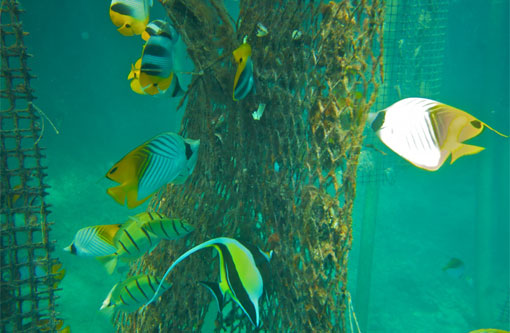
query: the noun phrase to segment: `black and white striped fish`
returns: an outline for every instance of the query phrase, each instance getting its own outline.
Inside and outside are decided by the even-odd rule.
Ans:
[[[150,275],[144,274],[130,277],[123,281],[118,283],[112,288],[101,306],[100,310],[112,316],[116,311],[120,311],[128,313],[136,310],[149,300],[149,299],[157,297],[163,292],[171,286],[167,283],[163,282],[158,278]],[[156,289],[160,284],[162,286],[156,296]]]
[[[266,253],[254,246],[247,247],[237,240],[231,238],[221,237],[207,241],[192,248],[179,257],[167,270],[162,279],[164,281],[174,267],[190,255],[201,249],[208,247],[213,247],[218,251],[220,264],[220,279],[219,283],[206,282],[199,282],[211,291],[217,300],[220,310],[223,305],[225,296],[228,295],[240,306],[255,327],[259,327],[260,321],[259,301],[263,293],[264,287],[264,275],[262,271],[265,268],[261,261],[265,261],[267,266],[273,253]],[[154,297],[145,304],[149,304],[156,298]]]
[[[139,205],[149,198],[152,194],[164,185],[171,182],[182,183],[189,175],[193,170],[197,160],[197,154],[200,142],[199,140],[185,139],[175,133],[167,132],[157,136],[131,151],[112,167],[105,176],[121,185],[107,189],[107,193],[119,203],[123,205],[126,201],[129,208],[133,208]]]
[[[451,154],[451,163],[465,155],[476,154],[485,148],[462,143],[480,134],[486,127],[502,136],[508,137],[498,132],[466,112],[436,101],[422,98],[408,98],[397,102],[386,109],[368,116],[372,119],[372,128],[383,143],[399,155],[418,167],[430,171],[438,170]]]
[[[102,225],[85,227],[77,231],[74,239],[70,245],[63,250],[79,256],[105,256],[114,253],[116,250],[113,239],[120,228],[121,228],[122,224],[114,224],[110,225]]]

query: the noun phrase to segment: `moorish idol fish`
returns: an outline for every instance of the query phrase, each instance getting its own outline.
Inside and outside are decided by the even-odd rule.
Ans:
[[[143,228],[153,234],[162,239],[169,240],[173,240],[184,237],[193,231],[194,227],[190,225],[185,221],[177,219],[172,219],[165,216],[157,212],[143,212],[133,217],[129,217],[137,222],[142,223]]]
[[[248,43],[243,43],[240,47],[233,51],[233,55],[236,63],[237,63],[237,68],[235,77],[234,81],[233,94],[233,100],[237,101],[245,98],[252,89],[254,84],[253,73],[253,63],[251,57],[252,52],[251,47]]]
[[[147,230],[144,226],[144,222],[140,221],[130,220],[124,223],[113,239],[116,250],[113,254],[108,255],[96,258],[104,265],[109,275],[112,274],[117,266],[119,260],[125,263],[128,263],[139,258],[149,251],[152,251],[158,244],[161,238]]]
[[[148,41],[151,36],[163,35],[171,39],[175,43],[179,37],[175,29],[167,22],[163,20],[154,20],[149,23],[142,34],[142,40]]]
[[[128,208],[133,208],[138,206],[148,199],[153,193],[163,186],[176,180],[181,182],[187,178],[192,172],[197,160],[197,152],[200,144],[200,140],[185,139],[175,133],[167,132],[157,136],[131,151],[113,166],[105,176],[121,185],[107,189],[107,193],[120,204],[123,205],[127,202]]]
[[[140,85],[145,93],[150,95],[154,95],[167,92],[173,97],[175,97],[183,94],[183,91],[175,74],[174,61],[174,46],[176,41],[165,34],[155,35],[150,37],[144,46],[142,53],[139,80]]]
[[[114,285],[101,306],[100,310],[111,316],[117,311],[127,312],[127,313],[135,311],[137,309],[150,299],[158,297],[162,292],[170,287],[170,285],[153,276],[144,274],[130,277],[125,280]],[[161,291],[158,287],[158,293],[156,293],[156,287],[161,286]]]
[[[462,143],[480,134],[485,127],[504,137],[508,137],[487,125],[466,112],[436,101],[422,98],[406,98],[392,105],[386,109],[370,115],[372,119],[372,128],[381,141],[396,153],[416,166],[425,170],[434,171],[439,169],[451,153],[451,164],[462,156],[479,153],[485,148]]]
[[[80,229],[76,234],[71,244],[63,250],[79,256],[103,256],[111,254],[116,251],[113,240],[117,232],[123,224],[113,224],[111,225],[105,225],[91,226]]]
[[[199,282],[212,292],[218,303],[220,312],[224,303],[225,294],[227,294],[238,304],[248,317],[254,326],[258,327],[260,323],[259,312],[259,300],[263,293],[263,277],[258,264],[260,257],[269,263],[272,253],[268,254],[253,246],[249,248],[244,245],[240,242],[234,239],[224,237],[220,237],[207,241],[192,248],[179,257],[168,269],[162,279],[163,282],[174,267],[194,252],[207,247],[213,247],[218,251],[220,263],[220,283],[204,282]],[[145,306],[151,303],[156,298],[154,297],[147,302]]]
[[[112,0],[110,8],[110,17],[113,24],[118,27],[118,31],[123,35],[128,36],[139,35],[143,33],[149,20],[149,9],[153,4],[153,0]]]

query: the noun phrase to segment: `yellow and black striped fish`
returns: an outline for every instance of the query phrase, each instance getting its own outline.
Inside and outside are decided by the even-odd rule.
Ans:
[[[91,226],[80,229],[76,234],[74,239],[70,245],[63,250],[79,256],[105,256],[114,253],[116,250],[113,240],[118,230],[121,228],[122,224],[113,224],[111,225],[103,225]]]
[[[252,89],[254,84],[253,71],[253,64],[251,56],[252,52],[251,46],[247,43],[243,43],[240,47],[233,51],[233,55],[237,65],[236,75],[235,75],[233,91],[233,100],[236,101],[240,100],[246,97]]]
[[[118,27],[118,30],[121,34],[126,36],[139,35],[143,33],[149,20],[149,12],[153,2],[152,0],[112,0],[110,7],[110,17],[113,24]]]
[[[143,274],[141,275],[133,276],[123,281],[116,284],[111,290],[104,301],[100,309],[108,315],[113,315],[116,311],[131,312],[136,310],[150,299],[158,297],[161,293],[170,287],[170,285],[153,276]],[[161,288],[156,295],[156,289],[161,283]]]
[[[175,133],[167,132],[157,136],[131,151],[112,167],[105,176],[121,185],[107,189],[107,193],[120,204],[123,205],[127,202],[129,208],[137,207],[145,201],[155,192],[164,185],[171,182],[182,183],[192,172],[196,163],[200,140],[185,139]]]
[[[220,262],[220,279],[219,283],[206,282],[200,282],[210,290],[218,301],[219,308],[221,309],[225,295],[228,294],[242,309],[255,327],[260,326],[259,305],[259,300],[263,294],[264,286],[264,278],[262,261],[265,261],[267,266],[273,253],[266,253],[254,246],[245,246],[240,242],[231,238],[221,237],[207,241],[192,248],[179,257],[168,269],[162,279],[163,282],[174,267],[190,255],[199,250],[208,247],[213,247],[218,251]],[[149,304],[156,298],[154,297],[145,304]]]
[[[193,231],[194,227],[189,224],[185,221],[178,219],[172,219],[165,216],[157,212],[144,212],[130,218],[136,221],[142,222],[143,227],[146,230],[162,239],[173,240],[181,238],[187,235]]]
[[[142,222],[130,220],[125,223],[117,233],[114,239],[114,244],[117,251],[113,254],[97,258],[100,262],[104,264],[106,269],[109,274],[113,273],[120,259],[123,262],[128,263],[139,258],[149,251],[152,251],[159,243],[160,239],[157,235],[153,234],[144,227]]]

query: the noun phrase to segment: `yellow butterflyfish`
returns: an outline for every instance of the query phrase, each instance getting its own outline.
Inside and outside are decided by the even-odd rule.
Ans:
[[[240,100],[246,97],[252,89],[254,84],[253,71],[253,63],[251,58],[252,52],[251,46],[247,43],[243,43],[240,47],[233,51],[234,59],[237,65],[237,68],[234,80],[233,95],[233,100],[236,101]]]
[[[114,25],[118,27],[118,31],[123,35],[128,36],[139,35],[143,33],[149,20],[149,12],[153,2],[152,0],[112,0],[109,11],[111,20]]]
[[[476,154],[483,150],[483,147],[465,144],[464,142],[480,134],[485,127],[504,137],[509,137],[497,131],[468,113],[448,105],[424,98],[408,98],[400,101],[383,110],[369,116],[373,120],[371,126],[380,140],[396,153],[416,166],[429,171],[434,171],[439,169],[451,154],[451,164],[462,156]]]

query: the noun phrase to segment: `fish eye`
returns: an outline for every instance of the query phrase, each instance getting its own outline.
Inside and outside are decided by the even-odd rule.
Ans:
[[[130,24],[126,23],[125,27],[128,28],[132,27],[131,26]]]
[[[471,120],[471,125],[476,128],[479,129],[480,129],[482,125],[481,126],[481,122],[477,120],[473,120],[472,122]]]
[[[243,58],[240,58],[240,63],[244,62],[243,61]]]
[[[117,167],[114,167],[110,172],[110,174],[113,174],[117,169]]]

